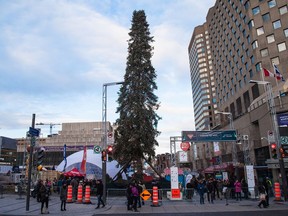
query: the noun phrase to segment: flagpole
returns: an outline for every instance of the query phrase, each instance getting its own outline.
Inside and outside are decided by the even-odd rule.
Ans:
[[[283,108],[282,101],[280,94],[280,91],[278,87],[278,79],[277,74],[275,70],[275,65],[276,64],[272,63],[275,76],[276,85],[277,89],[278,96],[279,98],[279,102],[280,108]]]

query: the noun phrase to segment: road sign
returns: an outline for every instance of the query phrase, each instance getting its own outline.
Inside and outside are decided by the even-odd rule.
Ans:
[[[227,130],[223,131],[182,131],[182,141],[185,142],[214,142],[219,141],[217,142],[224,141],[236,141],[237,139],[237,137],[236,130]]]
[[[29,133],[30,135],[38,137],[40,133],[40,130],[35,128],[30,127],[29,129]]]
[[[96,154],[100,154],[101,152],[101,147],[96,145],[95,145],[93,149],[93,152]]]
[[[142,198],[142,199],[146,201],[147,200],[151,197],[151,195],[149,191],[145,189],[140,195]]]
[[[270,143],[274,143],[275,141],[275,137],[273,131],[269,131],[267,132],[268,138],[268,142]]]

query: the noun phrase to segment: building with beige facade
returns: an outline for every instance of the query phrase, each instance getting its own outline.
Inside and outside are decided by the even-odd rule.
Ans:
[[[238,133],[239,143],[233,151],[233,142],[219,143],[220,156],[215,156],[214,149],[209,157],[205,156],[202,144],[192,149],[198,155],[192,160],[196,169],[205,169],[203,161],[208,161],[208,165],[213,165],[215,160],[220,158],[222,163],[234,163],[232,153],[236,154],[237,163],[233,165],[241,168],[246,164],[253,164],[259,178],[271,175],[271,170],[267,166],[266,160],[270,158],[271,151],[268,140],[270,131],[276,135],[271,114],[271,104],[266,102],[269,97],[273,99],[277,119],[277,123],[275,127],[279,127],[280,144],[287,145],[287,126],[284,120],[288,115],[287,81],[288,77],[288,17],[286,0],[264,0],[260,1],[248,0],[217,0],[214,6],[209,10],[204,24],[195,28],[189,45],[189,53],[191,80],[193,94],[194,110],[198,109],[197,105],[204,101],[195,103],[194,98],[201,98],[203,87],[199,89],[193,81],[195,76],[201,76],[199,59],[203,57],[193,51],[193,43],[208,51],[212,58],[205,60],[209,76],[213,71],[213,84],[209,83],[211,89],[215,86],[215,94],[210,94],[212,100],[211,112],[214,118],[210,120],[211,129],[218,130],[231,129],[231,122]],[[263,67],[275,75],[273,64],[277,66],[283,78],[278,80],[274,77],[264,77]],[[248,82],[251,80],[266,81],[273,87],[273,95],[268,95],[267,85],[262,85]],[[205,40],[201,41],[201,46],[196,43],[197,39],[205,37]],[[201,121],[196,121],[196,128],[202,128]],[[195,112],[195,120],[198,116],[207,114]],[[217,111],[226,113],[215,115]],[[209,41],[205,35],[209,35]]]
[[[36,147],[45,147],[45,154],[43,162],[43,165],[47,167],[51,167],[59,165],[63,159],[63,153],[65,143],[66,145],[66,156],[70,155],[81,150],[83,150],[84,146],[87,146],[87,149],[93,149],[95,145],[103,148],[104,143],[103,140],[102,122],[78,122],[74,123],[62,123],[62,130],[55,134],[46,138],[37,138],[36,143]],[[30,145],[30,138],[28,137],[24,139],[18,139],[17,151],[18,153],[17,160],[19,163],[19,165],[25,164],[25,153],[27,156],[27,146]],[[111,122],[107,122],[107,131],[112,134],[113,129],[110,123]],[[113,143],[114,141],[113,137],[107,138],[107,143]]]

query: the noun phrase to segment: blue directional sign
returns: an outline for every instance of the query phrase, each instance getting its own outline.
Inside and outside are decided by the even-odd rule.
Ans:
[[[231,141],[236,141],[237,139],[237,135],[236,130],[227,130],[223,131],[182,131],[182,141],[185,142],[185,141],[192,142],[212,142]]]
[[[40,133],[40,130],[35,128],[30,127],[29,129],[29,133],[31,136],[35,136],[38,137]]]

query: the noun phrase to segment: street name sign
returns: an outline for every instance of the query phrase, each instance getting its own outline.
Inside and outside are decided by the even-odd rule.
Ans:
[[[182,142],[211,142],[236,141],[237,139],[237,135],[236,130],[227,130],[223,131],[182,131]]]

